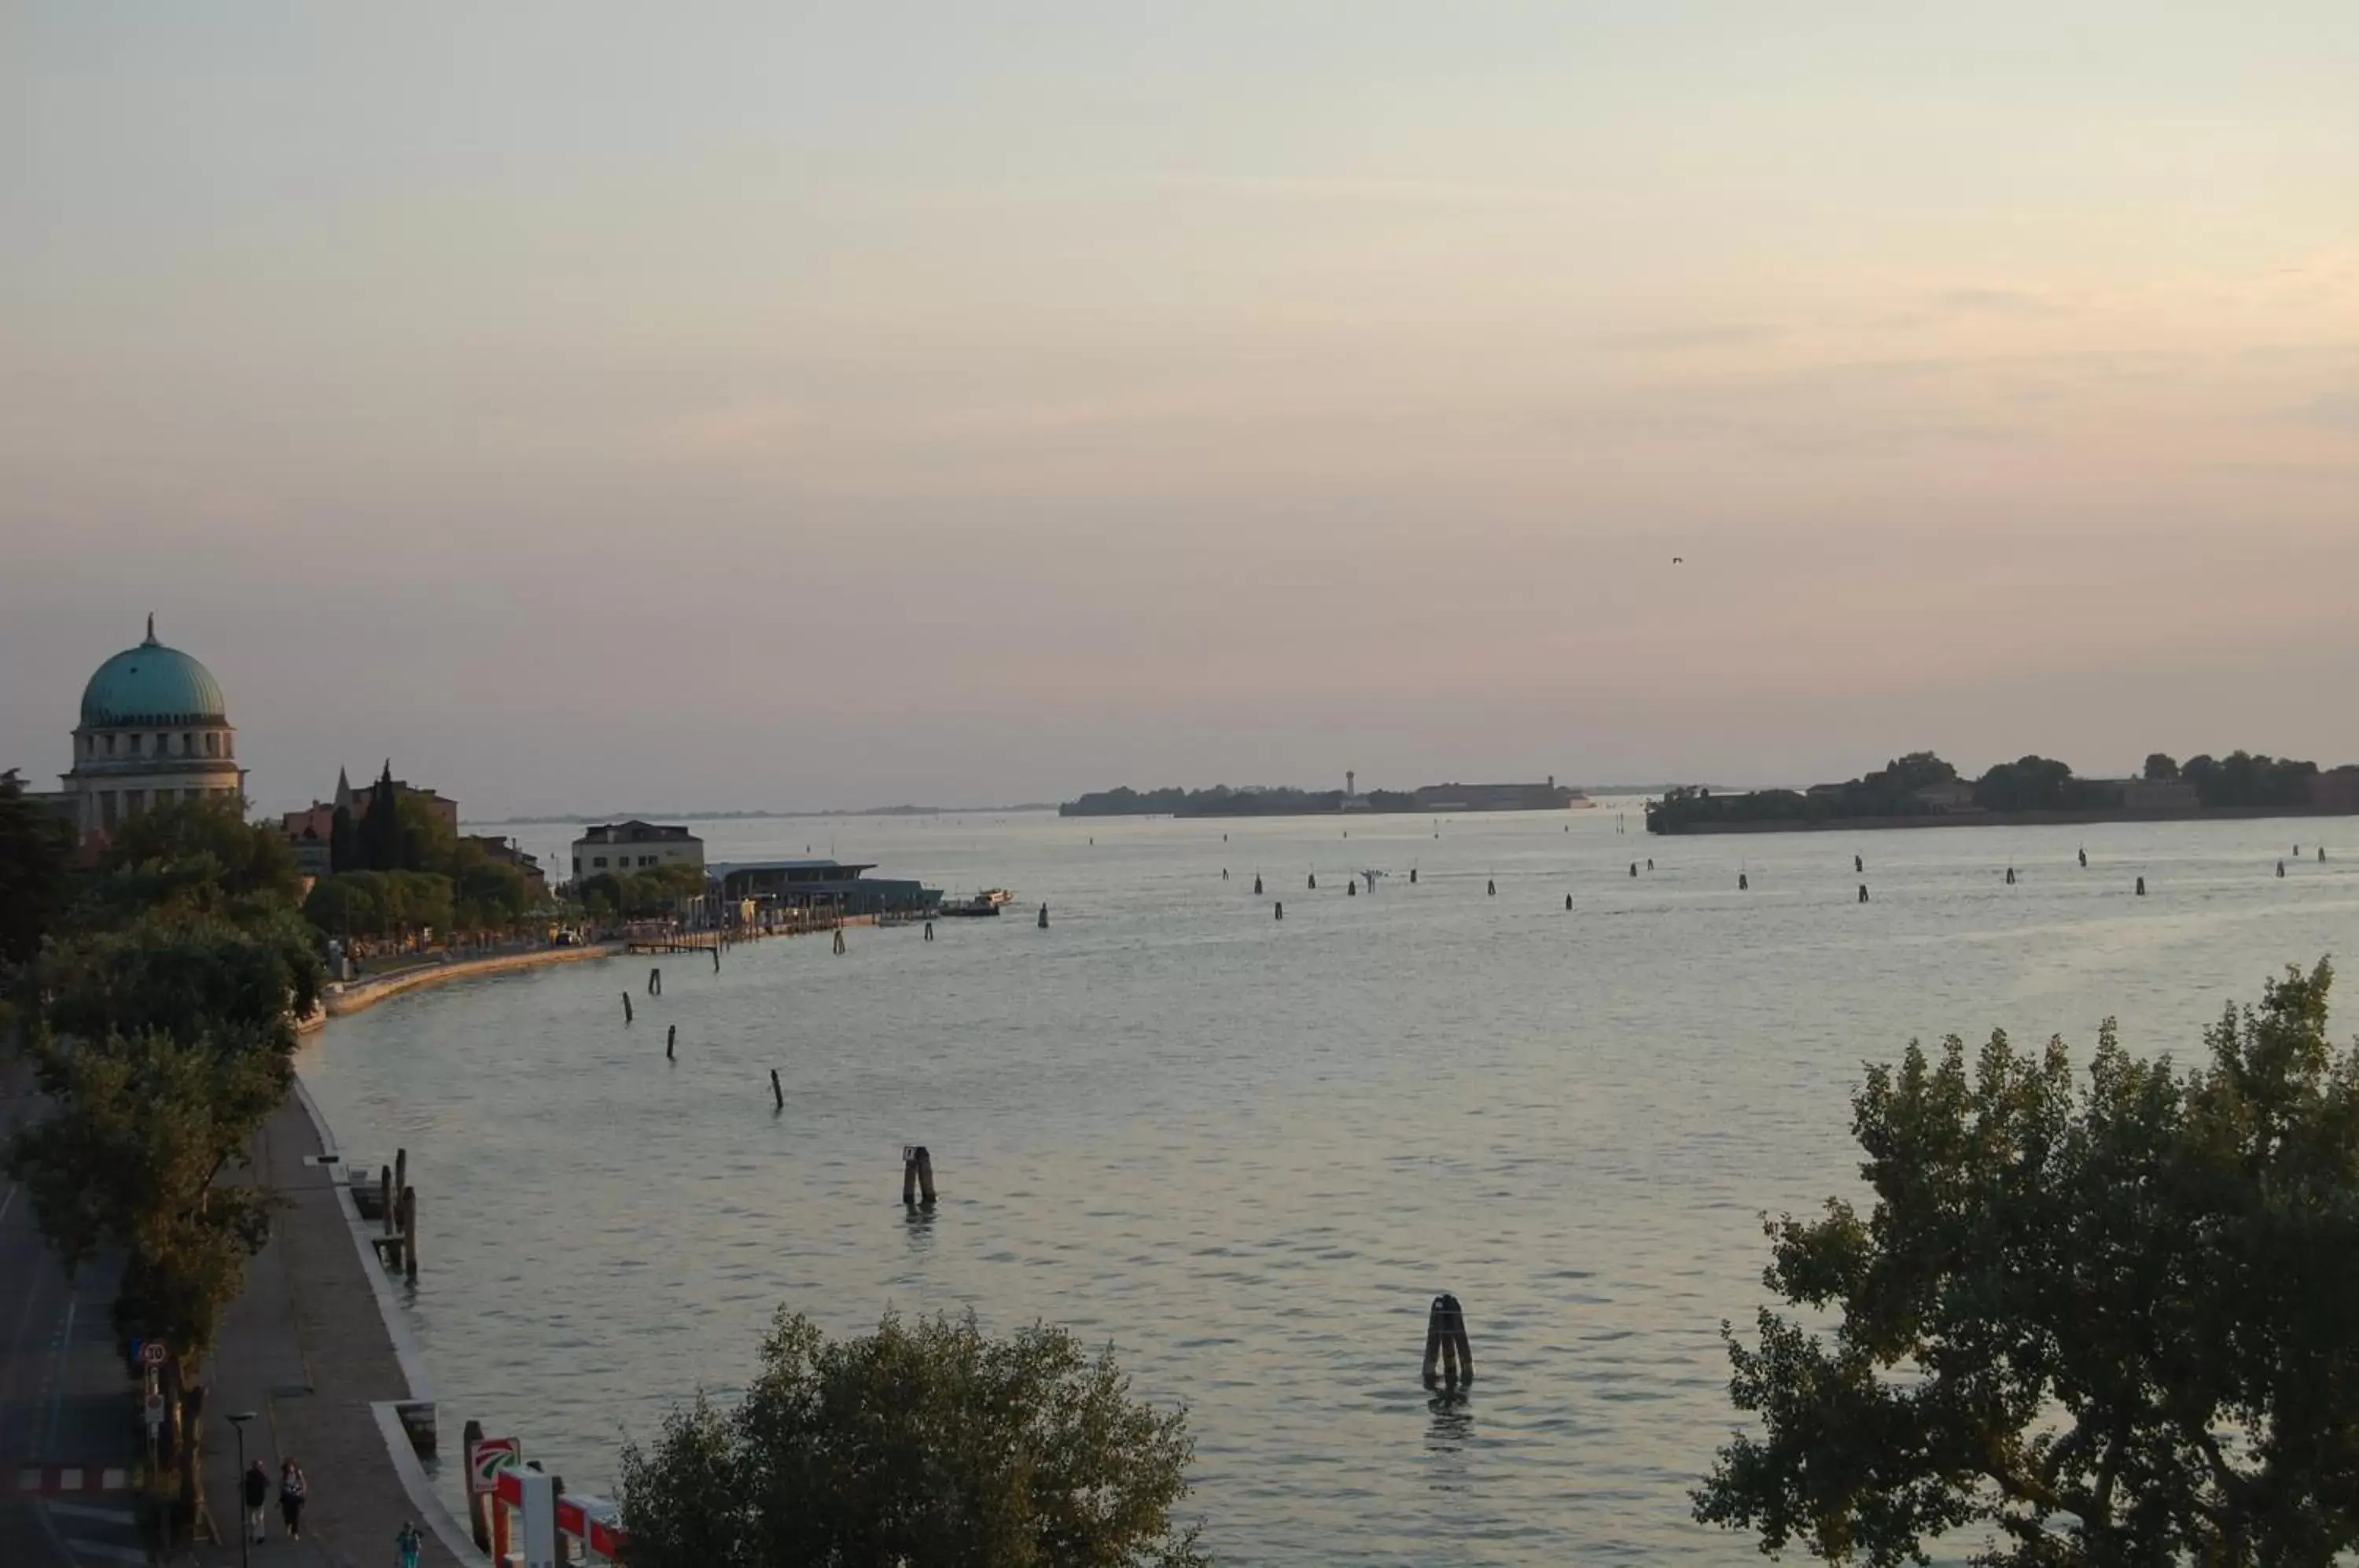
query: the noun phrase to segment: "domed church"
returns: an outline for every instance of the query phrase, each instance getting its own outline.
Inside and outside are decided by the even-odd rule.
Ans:
[[[245,773],[234,758],[234,739],[220,686],[198,659],[158,641],[151,614],[145,641],[105,660],[90,679],[82,693],[79,725],[73,733],[74,765],[62,779],[79,834],[106,833],[149,807],[217,795],[243,799]]]

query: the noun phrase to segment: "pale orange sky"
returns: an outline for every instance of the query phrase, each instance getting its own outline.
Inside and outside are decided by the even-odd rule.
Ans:
[[[1930,19],[1886,6],[1378,5],[763,7],[433,6],[364,14],[243,5],[123,20],[87,7],[5,6],[0,28],[0,767],[60,769],[83,673],[137,636],[145,611],[223,681],[262,805],[292,805],[386,755],[482,811],[1008,800],[1115,784],[1515,777],[1810,782],[1929,745],[1973,768],[2032,749],[2116,772],[2156,747],[2359,758],[2359,8],[1985,5]]]

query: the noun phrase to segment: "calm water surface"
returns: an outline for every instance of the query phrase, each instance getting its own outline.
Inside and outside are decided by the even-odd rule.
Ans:
[[[1366,820],[1218,823],[1012,817],[713,823],[701,828],[713,859],[833,852],[958,891],[1005,883],[1027,901],[1006,919],[851,934],[846,956],[810,939],[664,960],[665,996],[645,997],[646,959],[455,985],[333,1024],[300,1065],[348,1151],[373,1163],[406,1144],[419,1184],[426,1271],[410,1304],[450,1432],[473,1415],[582,1486],[609,1486],[623,1435],[649,1436],[674,1400],[740,1384],[771,1312],[784,1302],[839,1334],[872,1329],[881,1312],[973,1310],[993,1328],[1045,1319],[1114,1346],[1144,1395],[1190,1405],[1208,1544],[1234,1563],[1758,1562],[1749,1541],[1690,1525],[1685,1496],[1733,1425],[1717,1325],[1762,1303],[1760,1211],[1806,1208],[1856,1183],[1846,1099],[1867,1061],[1948,1033],[2066,1034],[2084,1059],[2101,1018],[2118,1014],[2132,1049],[2191,1054],[2202,1027],[2285,963],[2350,952],[2359,930],[2359,842],[2274,877],[2277,857],[2354,829],[2332,820],[1649,840],[1613,806],[1560,816]],[[1436,1402],[1418,1384],[1427,1301],[1446,1288],[1464,1301],[1481,1377],[1463,1403]],[[930,1145],[944,1198],[914,1219],[897,1202],[903,1142]],[[571,828],[522,829],[528,848],[560,851]],[[1347,898],[1347,875],[1368,866],[1394,875]],[[1855,850],[1875,901],[1856,905]]]

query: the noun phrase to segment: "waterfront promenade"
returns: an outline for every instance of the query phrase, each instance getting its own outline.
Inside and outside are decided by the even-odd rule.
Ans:
[[[375,1263],[364,1264],[339,1188],[341,1167],[315,1162],[325,1150],[317,1122],[299,1090],[274,1113],[256,1141],[254,1169],[244,1175],[275,1187],[283,1198],[269,1244],[248,1265],[245,1291],[227,1312],[209,1378],[205,1479],[214,1536],[176,1560],[209,1568],[230,1568],[240,1562],[237,1443],[226,1415],[252,1410],[245,1448],[276,1476],[281,1457],[296,1457],[310,1486],[303,1541],[290,1542],[280,1529],[274,1485],[267,1538],[251,1555],[258,1568],[369,1566],[395,1562],[395,1536],[405,1519],[419,1522],[428,1537],[422,1561],[431,1568],[480,1568],[484,1560],[465,1542],[460,1524],[440,1510],[414,1462],[407,1477],[385,1431],[390,1404],[423,1394],[423,1373],[397,1345],[380,1309]],[[461,1417],[453,1411],[440,1422],[447,1463],[454,1456]]]
[[[380,977],[329,985],[322,996],[323,1016],[330,1018],[358,1012],[410,991],[459,980],[613,957],[624,953],[627,945],[619,940],[569,947],[550,947],[481,958],[417,964]]]

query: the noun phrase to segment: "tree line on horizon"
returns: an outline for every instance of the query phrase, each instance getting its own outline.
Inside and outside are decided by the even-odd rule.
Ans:
[[[1704,787],[1675,788],[1647,806],[1647,831],[1659,833],[1705,824],[1930,817],[1944,813],[1948,805],[1926,798],[1924,790],[1966,782],[1954,766],[1928,750],[1893,759],[1885,767],[1833,788],[1804,791],[1782,789],[1716,793]],[[2222,759],[2201,754],[2182,763],[2159,751],[2147,757],[2140,778],[2150,784],[2183,783],[2191,789],[2196,803],[2207,810],[2300,808],[2309,802],[2309,780],[2321,773],[2317,763],[2237,751]],[[2123,809],[2125,794],[2120,781],[2081,779],[2061,760],[2030,755],[1995,765],[1972,781],[1971,804],[1994,814],[2101,811]]]

